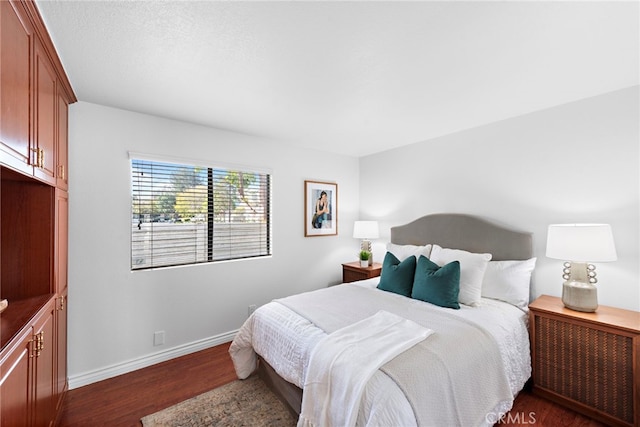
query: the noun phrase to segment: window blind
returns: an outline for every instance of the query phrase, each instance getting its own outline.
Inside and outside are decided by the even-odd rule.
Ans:
[[[131,163],[132,199],[131,248],[131,270],[201,263],[271,255],[270,228],[270,175],[266,173],[170,163],[132,158]]]

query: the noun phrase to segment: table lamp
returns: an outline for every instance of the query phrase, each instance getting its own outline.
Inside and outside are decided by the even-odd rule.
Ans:
[[[615,261],[617,257],[611,227],[607,224],[551,224],[548,228],[546,256],[550,258],[565,260],[562,279],[566,280],[563,284],[562,300],[565,306],[570,309],[583,312],[594,312],[598,308],[595,266],[589,262],[602,262]]]
[[[372,257],[373,259],[371,241],[368,239],[374,239],[379,237],[379,229],[377,221],[355,221],[354,228],[353,237],[356,238],[362,239],[361,246],[361,251],[366,251],[370,253],[369,260],[369,266],[373,265]]]

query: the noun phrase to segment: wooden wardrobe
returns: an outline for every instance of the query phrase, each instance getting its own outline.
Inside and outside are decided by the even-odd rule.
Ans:
[[[42,426],[53,425],[64,394],[68,387],[66,355],[67,335],[68,150],[68,105],[77,101],[35,3],[29,0],[1,0],[0,8],[0,299],[8,301],[8,306],[0,315],[0,426]]]

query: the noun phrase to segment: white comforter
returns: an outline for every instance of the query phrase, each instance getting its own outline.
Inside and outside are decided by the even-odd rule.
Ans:
[[[306,319],[276,301],[261,307],[242,327],[231,346],[230,351],[238,376],[245,379],[256,367],[256,352],[269,362],[280,376],[299,387],[303,387],[311,352],[316,343],[326,334]],[[492,425],[500,414],[510,409],[513,399],[530,375],[529,341],[526,325],[526,313],[506,303],[485,299],[480,307],[463,307],[459,310],[434,308],[480,325],[490,333],[497,342],[512,396],[496,403],[495,408],[484,416],[480,425]],[[390,377],[379,370],[371,379],[365,390],[358,417],[357,425],[398,425],[407,426],[416,425],[414,413],[404,393]],[[420,310],[426,303],[406,298],[407,310]],[[350,284],[345,286],[362,286],[374,288],[378,282],[378,278]],[[474,349],[464,349],[472,358]],[[478,391],[482,390],[482,384],[477,384]]]

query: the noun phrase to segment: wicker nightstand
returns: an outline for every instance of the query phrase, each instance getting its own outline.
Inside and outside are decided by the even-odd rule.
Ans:
[[[640,312],[600,306],[595,313],[585,313],[566,309],[560,298],[543,295],[530,305],[530,328],[534,393],[542,396],[610,425],[640,427]]]
[[[373,263],[373,266],[367,267],[360,267],[360,262],[353,262],[349,263],[342,264],[343,268],[343,282],[346,283],[376,277],[380,275],[382,266],[380,263]]]

